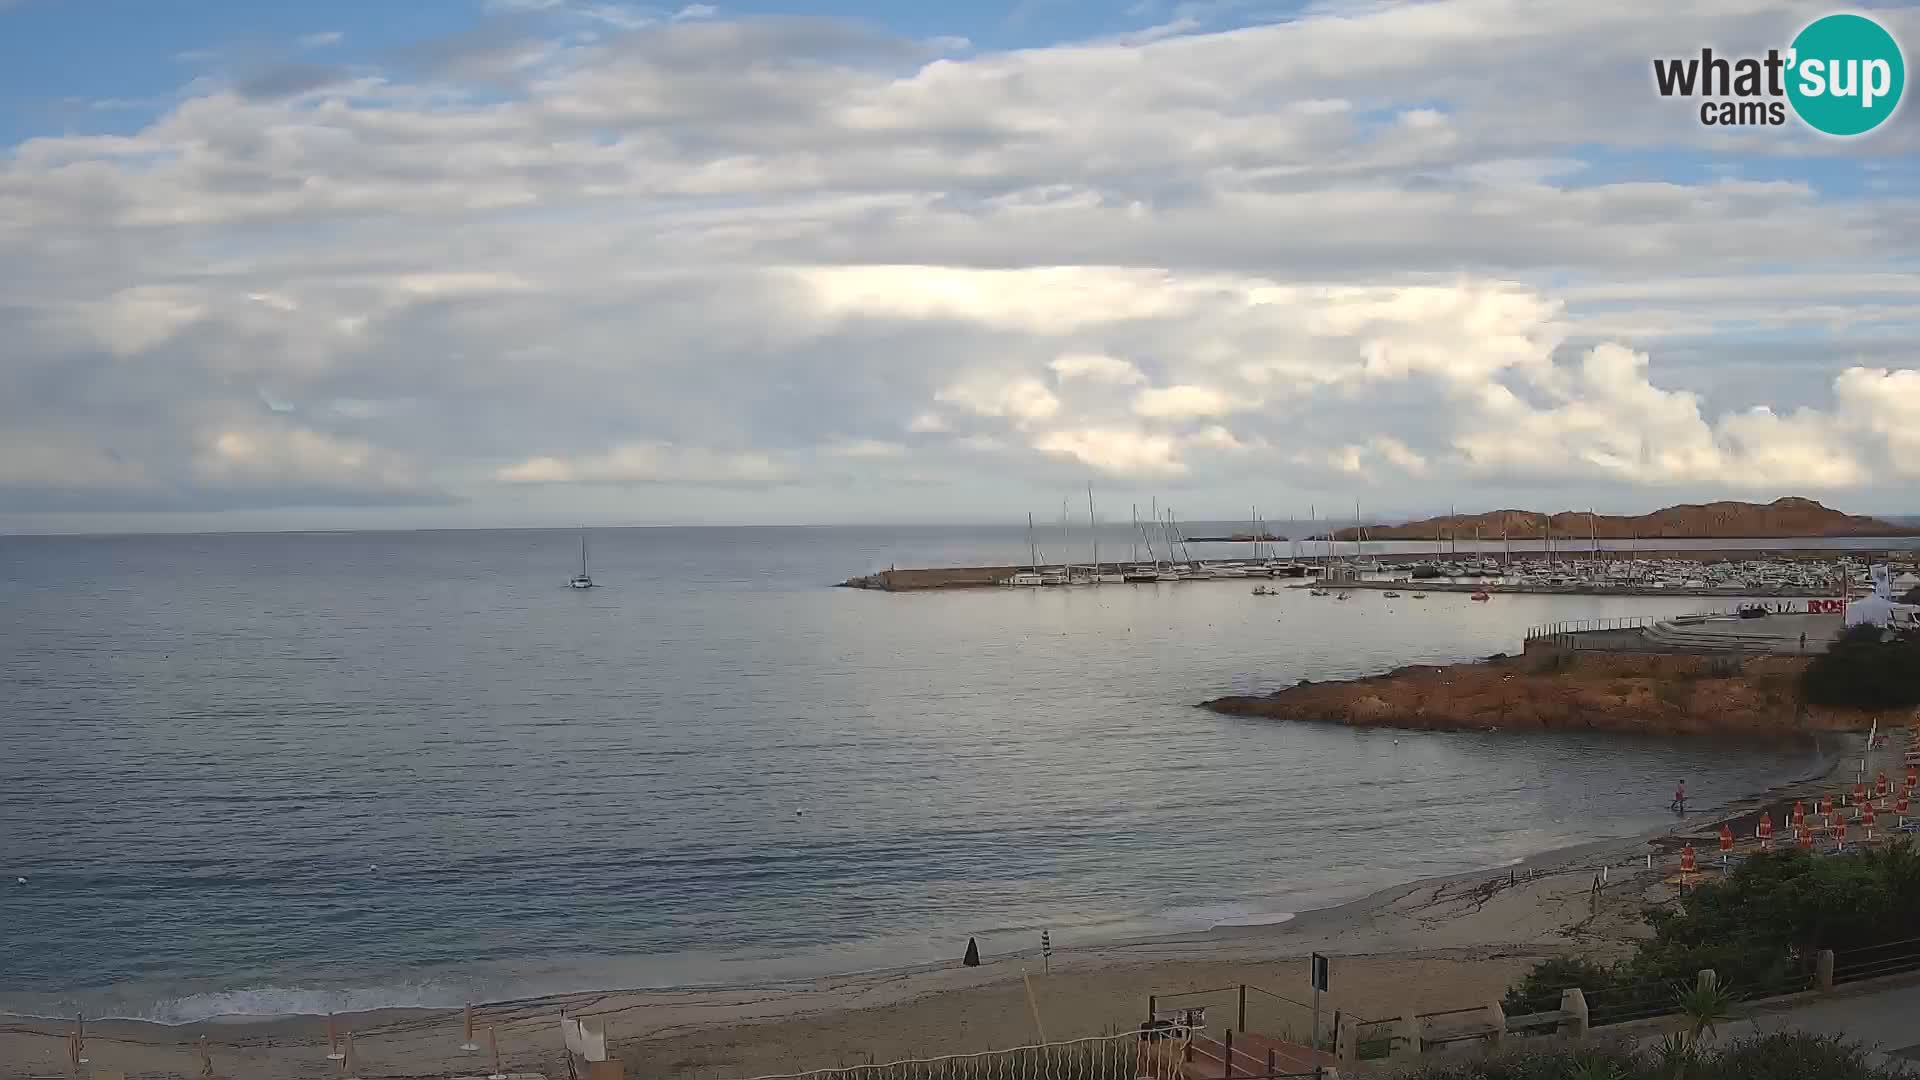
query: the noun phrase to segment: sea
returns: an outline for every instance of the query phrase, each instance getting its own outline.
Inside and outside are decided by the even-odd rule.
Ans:
[[[1276,921],[1421,876],[1501,866],[1545,849],[1662,826],[1677,781],[1705,808],[1820,770],[1835,747],[1557,734],[1391,732],[1219,716],[1195,706],[1209,697],[1519,650],[1527,626],[1572,618],[1679,614],[1722,601],[1498,595],[1494,599],[1254,596],[1247,581],[891,594],[832,586],[885,566],[1024,563],[1030,554],[1024,528],[598,528],[589,534],[595,590],[568,590],[582,534],[551,530],[0,537],[0,1012],[121,1017],[169,1022],[487,1001],[575,990],[763,983],[957,960],[972,937],[986,955],[1114,941]],[[1133,539],[1117,528],[1104,537],[1111,558]]]

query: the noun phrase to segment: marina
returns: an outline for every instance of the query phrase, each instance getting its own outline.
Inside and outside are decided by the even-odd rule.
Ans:
[[[1869,567],[1887,564],[1898,594],[1920,586],[1920,565],[1913,550],[1837,552],[1831,549],[1670,551],[1619,558],[1606,551],[1581,559],[1552,559],[1519,555],[1460,558],[1449,552],[1396,552],[1389,556],[1299,555],[1281,559],[1238,559],[1072,564],[1059,563],[885,570],[844,580],[844,587],[890,591],[995,587],[1036,588],[1177,584],[1248,579],[1296,579],[1289,588],[1394,591],[1414,587],[1430,593],[1717,597],[1844,598],[1869,592]]]

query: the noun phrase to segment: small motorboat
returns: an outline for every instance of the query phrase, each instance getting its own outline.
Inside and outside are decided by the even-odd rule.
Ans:
[[[1257,585],[1251,590],[1251,594],[1258,596],[1274,595],[1276,591],[1265,585]]]
[[[1411,598],[1418,599],[1422,599],[1426,598],[1427,594],[1423,593],[1414,593]]]
[[[1395,591],[1386,591],[1382,595],[1387,598],[1398,598],[1402,595]]]
[[[1310,595],[1318,597],[1324,597],[1329,595],[1328,590],[1320,588],[1315,588],[1310,590]]]
[[[1477,591],[1470,596],[1471,601],[1484,602],[1490,600],[1490,595],[1484,591]]]

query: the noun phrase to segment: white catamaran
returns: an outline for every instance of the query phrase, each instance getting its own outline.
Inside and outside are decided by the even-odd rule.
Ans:
[[[586,589],[594,587],[594,583],[588,573],[587,560],[587,539],[583,532],[581,539],[581,563],[579,572],[569,580],[568,587],[576,589]]]

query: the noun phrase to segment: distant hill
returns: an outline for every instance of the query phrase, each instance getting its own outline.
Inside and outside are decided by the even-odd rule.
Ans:
[[[1393,526],[1366,526],[1367,539],[1440,540],[1450,537],[1471,538],[1477,529],[1482,540],[1499,539],[1503,534],[1515,539],[1544,538],[1550,520],[1554,537],[1705,539],[1907,536],[1920,534],[1920,530],[1873,518],[1842,513],[1809,499],[1788,496],[1765,504],[1730,501],[1672,506],[1640,516],[1589,515],[1587,511],[1564,511],[1552,514],[1509,509],[1471,515],[1442,516]],[[1359,530],[1350,527],[1335,534],[1338,539],[1355,540]]]

